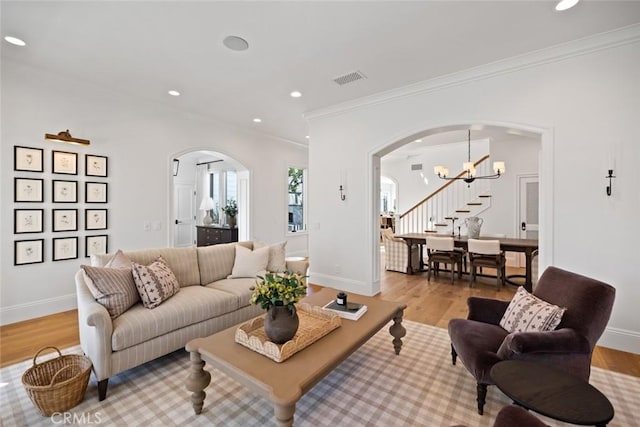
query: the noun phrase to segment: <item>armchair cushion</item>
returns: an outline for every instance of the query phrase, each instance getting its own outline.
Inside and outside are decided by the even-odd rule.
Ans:
[[[510,332],[549,331],[554,330],[560,323],[566,308],[562,308],[544,301],[529,293],[523,287],[519,287],[499,323],[503,328]]]
[[[463,319],[452,319],[449,323],[448,328],[453,347],[464,363],[465,367],[474,375],[478,383],[489,384],[493,384],[490,375],[490,370],[493,365],[501,360],[498,356],[496,352],[508,334],[503,328],[498,325]]]
[[[589,354],[591,350],[588,342],[585,337],[579,334],[573,329],[564,328],[559,330],[540,332],[515,332],[508,335],[504,340],[497,352],[499,358],[505,360],[518,358],[518,355],[537,353],[578,353]]]

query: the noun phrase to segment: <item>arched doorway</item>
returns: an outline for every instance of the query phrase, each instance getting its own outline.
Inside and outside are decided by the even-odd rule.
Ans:
[[[169,218],[170,230],[170,246],[174,247],[195,245],[196,241],[196,226],[203,225],[204,216],[209,217],[213,224],[228,228],[233,226],[223,211],[224,207],[232,203],[237,204],[236,226],[239,240],[247,240],[250,235],[249,208],[250,175],[248,170],[238,161],[222,153],[208,149],[195,149],[174,154],[170,160],[171,169]]]
[[[426,126],[421,130],[416,130],[397,140],[388,142],[370,152],[371,156],[368,163],[372,183],[370,190],[371,202],[370,206],[371,230],[370,248],[373,284],[379,283],[380,269],[378,242],[378,230],[380,198],[380,175],[390,176],[383,169],[381,165],[382,158],[405,146],[430,137],[436,137],[455,131],[465,131],[470,128],[477,132],[498,132],[509,137],[515,142],[520,138],[533,138],[538,142],[540,149],[538,156],[538,168],[537,172],[540,179],[540,219],[540,231],[539,240],[541,250],[539,260],[541,272],[545,266],[552,264],[553,257],[553,247],[551,243],[553,235],[552,207],[553,157],[553,134],[552,129],[539,128],[508,123],[493,122],[449,124],[436,126]],[[514,220],[512,234],[516,235],[516,225]],[[403,183],[399,180],[399,186]]]

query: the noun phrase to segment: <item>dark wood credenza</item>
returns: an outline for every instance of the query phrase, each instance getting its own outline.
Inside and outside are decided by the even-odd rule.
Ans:
[[[197,247],[206,246],[224,243],[237,242],[238,240],[238,228],[232,228],[216,225],[206,226],[202,226],[196,226],[197,230]]]

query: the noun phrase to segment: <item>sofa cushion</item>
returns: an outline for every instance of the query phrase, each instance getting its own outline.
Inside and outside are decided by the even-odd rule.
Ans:
[[[271,245],[261,242],[254,242],[254,249],[258,249],[264,247],[269,247],[269,255],[266,270],[270,272],[284,272],[286,269],[285,253],[285,249],[287,241],[282,242]]]
[[[193,286],[183,288],[171,298],[152,310],[148,310],[139,302],[113,321],[112,347],[114,351],[119,351],[181,328],[234,311],[238,309],[238,297],[230,293],[208,288],[203,286]]]
[[[269,248],[265,247],[253,250],[248,249],[240,245],[236,245],[235,250],[235,259],[231,275],[227,278],[254,278],[257,276],[265,273],[269,258]]]
[[[86,284],[96,301],[105,307],[112,318],[116,318],[140,300],[132,274],[130,269],[95,267],[83,265],[81,266],[84,275]]]
[[[145,308],[152,309],[156,307],[177,293],[180,289],[177,279],[161,256],[156,261],[146,266],[133,262],[132,265],[132,274],[140,297]]]
[[[250,300],[254,290],[250,289],[256,285],[256,278],[239,278],[237,279],[225,279],[217,281],[207,285],[205,287],[229,293],[237,297],[238,307],[241,308],[250,305]]]
[[[213,282],[217,280],[224,279],[231,274],[233,268],[235,256],[235,243],[229,243],[225,244],[220,244],[202,247],[197,247],[197,253],[198,263],[200,271],[201,283],[206,284]]]
[[[519,287],[516,293],[507,308],[500,322],[500,326],[509,332],[514,332],[547,331],[554,330],[560,324],[563,315],[566,309],[547,302],[540,299],[526,291],[523,287]]]

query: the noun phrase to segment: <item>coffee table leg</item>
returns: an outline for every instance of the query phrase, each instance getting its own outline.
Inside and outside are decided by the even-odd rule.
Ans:
[[[402,325],[403,314],[403,310],[399,310],[396,314],[393,319],[393,323],[389,329],[390,334],[394,337],[393,342],[394,348],[396,355],[399,355],[402,346],[402,342],[401,338],[406,335],[406,329]]]
[[[293,426],[293,422],[295,410],[295,403],[289,405],[281,404],[274,404],[274,411],[276,419],[276,423],[277,427],[288,427]]]
[[[191,398],[192,404],[195,414],[200,414],[202,410],[204,401],[206,394],[203,390],[209,385],[211,378],[211,374],[203,369],[205,364],[197,351],[190,351],[190,360],[189,375],[186,381],[186,386],[187,390],[192,392]]]

